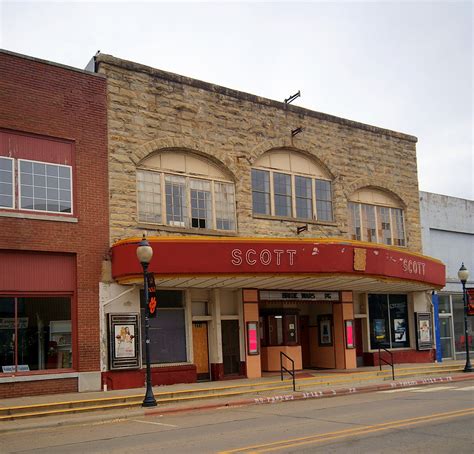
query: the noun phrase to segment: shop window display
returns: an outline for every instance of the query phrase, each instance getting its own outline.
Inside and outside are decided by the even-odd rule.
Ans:
[[[408,305],[406,295],[399,295],[369,294],[368,300],[369,304],[370,334],[371,348],[375,350],[380,347],[389,348],[405,348],[410,347],[409,331],[408,326]]]
[[[72,368],[72,335],[71,312],[71,299],[67,297],[0,297],[0,362],[1,372],[5,373],[26,372],[39,370]]]

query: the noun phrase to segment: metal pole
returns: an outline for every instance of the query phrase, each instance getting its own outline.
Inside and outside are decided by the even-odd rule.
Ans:
[[[469,349],[468,326],[468,309],[466,296],[465,283],[466,282],[462,281],[463,294],[464,312],[465,337],[466,353],[466,362],[464,370],[464,372],[472,372],[472,367],[470,362]]]
[[[142,404],[143,407],[150,407],[157,406],[156,400],[153,394],[151,375],[150,354],[149,322],[148,292],[148,286],[147,275],[148,263],[142,263],[144,275],[144,288],[145,310],[145,346],[146,368],[146,392],[145,397]]]

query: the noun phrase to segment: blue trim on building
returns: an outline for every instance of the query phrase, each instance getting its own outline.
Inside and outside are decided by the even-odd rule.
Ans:
[[[436,361],[440,363],[442,362],[442,355],[440,337],[439,311],[439,298],[437,294],[433,292],[432,296],[433,312],[434,317],[435,335],[436,358]]]

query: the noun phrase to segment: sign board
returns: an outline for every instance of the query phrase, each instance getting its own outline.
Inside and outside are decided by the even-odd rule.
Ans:
[[[5,373],[25,372],[29,372],[30,370],[29,365],[18,365],[18,367],[16,369],[14,365],[8,365],[6,366],[2,366],[2,372]]]
[[[125,313],[121,314],[109,314],[109,364],[110,370],[132,369],[136,369],[140,367],[140,347],[139,314],[135,313]]]
[[[259,354],[258,343],[258,323],[256,322],[247,322],[247,339],[248,355],[257,355]]]
[[[157,307],[157,303],[156,286],[155,282],[154,275],[153,273],[147,273],[148,295],[147,308],[148,306],[148,313],[149,317],[156,317]]]
[[[347,276],[361,276],[403,279],[427,283],[431,287],[441,288],[445,286],[446,280],[445,266],[437,260],[422,256],[394,247],[377,244],[368,244],[355,241],[340,241],[330,238],[326,240],[302,239],[245,239],[219,238],[215,240],[194,238],[172,239],[163,237],[154,239],[149,242],[167,260],[157,260],[150,263],[150,271],[161,277],[181,275],[197,275],[220,276],[225,275],[242,276],[274,275],[283,273],[293,276],[300,274],[315,276],[319,274],[330,277]],[[112,248],[112,276],[119,281],[142,275],[141,265],[136,259],[136,239],[118,241]],[[365,265],[354,269],[354,260],[358,250],[365,251]]]
[[[14,330],[15,328],[15,318],[0,318],[0,329],[5,329]],[[28,317],[18,317],[17,320],[17,328],[20,329],[24,329],[28,328]]]
[[[355,348],[354,335],[354,321],[352,320],[345,320],[345,327],[346,347],[347,349],[351,349]]]
[[[284,291],[260,291],[260,300],[263,301],[283,301],[281,300],[294,301],[339,301],[339,292],[306,292]]]
[[[474,288],[466,288],[467,308],[467,315],[470,316],[474,316]]]

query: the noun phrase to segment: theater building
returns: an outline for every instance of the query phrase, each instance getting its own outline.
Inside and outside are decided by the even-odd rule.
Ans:
[[[102,262],[108,251],[108,210],[106,108],[106,81],[104,76],[0,50],[0,349],[0,398],[28,395],[92,390],[101,388],[99,337],[99,282],[101,278]]]
[[[153,384],[261,376],[264,372],[280,370],[280,351],[294,360],[296,368],[352,369],[359,366],[378,364],[379,345],[392,351],[396,362],[429,362],[434,360],[431,292],[445,285],[444,265],[438,260],[422,255],[415,137],[236,91],[101,54],[95,56],[95,70],[108,79],[109,202],[110,206],[110,254],[100,288],[101,366],[103,383],[109,390],[143,385],[144,375],[141,341],[143,326],[143,271],[136,257],[137,243],[145,233],[154,251],[149,270],[154,273],[158,308],[150,328]]]

